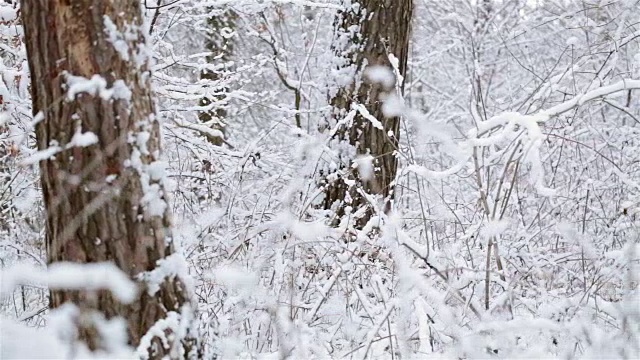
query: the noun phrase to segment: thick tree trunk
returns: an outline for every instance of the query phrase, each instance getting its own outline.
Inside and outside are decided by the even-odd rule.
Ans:
[[[50,306],[55,307],[71,301],[87,314],[96,309],[107,318],[120,316],[127,320],[130,345],[137,346],[150,327],[173,312],[188,317],[189,298],[183,282],[167,268],[159,269],[163,260],[172,254],[169,213],[161,178],[159,131],[150,84],[150,50],[146,45],[139,0],[23,0],[21,8],[31,76],[31,87],[35,117],[41,119],[36,128],[38,150],[58,149],[55,155],[40,162],[42,186],[47,215],[46,234],[48,262],[67,261],[81,263],[112,262],[140,284],[139,296],[132,304],[121,304],[106,290],[92,294],[85,291],[52,291]],[[196,348],[188,336],[170,341],[167,349],[157,337],[152,340],[148,351],[151,358],[184,356]],[[92,350],[104,347],[94,326],[80,321],[80,337]],[[89,132],[95,134],[98,142],[87,146],[90,136],[78,136]],[[165,335],[171,335],[172,329],[163,329]]]
[[[365,69],[370,66],[385,66],[391,68],[389,54],[394,55],[398,60],[399,73],[404,77],[406,69],[413,5],[412,0],[345,0],[345,11],[340,12],[336,24],[336,36],[334,50],[337,56],[347,61],[342,67],[355,67],[355,79],[347,86],[341,88],[330,101],[334,109],[333,117],[335,121],[341,121],[352,109],[352,105],[361,105],[382,124],[382,128],[377,127],[358,112],[350,125],[341,129],[336,136],[341,140],[346,141],[355,148],[356,155],[370,155],[373,159],[373,177],[363,178],[351,169],[352,154],[342,154],[343,169],[337,180],[328,183],[326,187],[324,207],[328,209],[334,207],[339,218],[345,214],[345,207],[349,206],[355,211],[368,206],[365,199],[357,190],[360,189],[369,194],[381,196],[384,200],[384,211],[390,210],[398,164],[396,155],[400,134],[399,117],[385,118],[382,111],[381,95],[393,91],[394,87],[387,87],[383,84],[369,81],[363,75]],[[372,214],[370,207],[358,221],[361,226],[366,223]],[[404,84],[396,84],[401,90]]]

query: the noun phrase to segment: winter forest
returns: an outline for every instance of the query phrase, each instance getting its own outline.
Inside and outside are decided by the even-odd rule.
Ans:
[[[0,358],[5,359],[572,359],[640,359],[640,0],[3,0],[0,4]]]

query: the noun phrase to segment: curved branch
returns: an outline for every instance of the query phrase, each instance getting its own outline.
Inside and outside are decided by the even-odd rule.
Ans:
[[[570,100],[562,103],[537,113],[544,118],[538,121],[543,122],[577,107],[587,102],[618,92],[627,90],[640,89],[640,80],[624,79],[611,85],[600,87],[577,96]]]

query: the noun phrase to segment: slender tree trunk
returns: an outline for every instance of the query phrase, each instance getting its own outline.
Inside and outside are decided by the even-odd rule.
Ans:
[[[213,53],[206,57],[207,62],[212,65],[217,62],[228,63],[231,59],[231,55],[233,51],[233,42],[231,34],[235,28],[235,24],[237,15],[234,11],[229,10],[219,15],[212,15],[207,22],[209,29],[205,43],[206,50]],[[224,137],[225,133],[225,126],[224,119],[227,114],[225,108],[219,104],[226,102],[229,89],[225,87],[218,87],[211,89],[211,95],[202,97],[198,105],[210,108],[200,112],[199,119],[204,123],[221,132]],[[216,81],[221,80],[221,74],[215,71],[205,70],[201,72],[201,79]],[[210,137],[207,139],[215,145],[221,146],[224,142],[223,136],[218,138]]]
[[[363,75],[366,68],[370,66],[385,66],[391,68],[389,54],[394,55],[398,60],[399,73],[404,77],[407,63],[413,5],[412,0],[344,0],[346,10],[339,13],[336,23],[336,38],[334,42],[334,53],[345,62],[340,67],[355,69],[355,77],[351,83],[343,87],[331,98],[334,122],[342,120],[352,110],[354,105],[361,105],[376,119],[382,124],[381,128],[357,112],[351,124],[340,129],[337,134],[339,140],[346,141],[355,148],[355,156],[370,155],[373,159],[373,173],[371,177],[362,176],[362,172],[352,170],[353,153],[346,152],[341,154],[343,165],[335,180],[329,181],[325,188],[325,209],[334,208],[339,218],[345,214],[345,207],[350,206],[355,212],[363,207],[369,208],[358,221],[361,226],[365,224],[373,213],[359,190],[384,198],[384,211],[390,209],[398,163],[396,155],[400,133],[400,119],[396,117],[387,118],[383,115],[381,95],[390,92],[397,86],[403,88],[403,83],[390,86],[370,81]]]
[[[66,261],[79,263],[112,262],[139,283],[139,297],[130,304],[121,304],[109,292],[67,291],[52,291],[50,305],[55,308],[66,302],[72,302],[88,315],[96,309],[108,319],[119,316],[127,320],[130,345],[138,346],[150,327],[170,315],[189,316],[190,300],[184,282],[162,261],[173,254],[168,207],[162,182],[162,164],[159,160],[160,136],[150,85],[150,50],[147,46],[139,1],[119,0],[23,0],[21,8],[30,70],[34,115],[39,121],[36,126],[38,150],[57,149],[54,155],[40,162],[41,180],[47,216],[46,235],[48,262]],[[197,347],[189,334],[181,338],[171,328],[159,332],[170,339],[166,347],[158,337],[153,337],[147,351],[151,358],[192,356]],[[80,338],[91,350],[104,347],[96,328],[87,317],[78,323]],[[95,142],[90,141],[89,131],[96,136]]]

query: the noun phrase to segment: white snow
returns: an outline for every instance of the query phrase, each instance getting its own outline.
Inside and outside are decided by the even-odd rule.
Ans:
[[[121,58],[122,60],[127,61],[130,59],[129,54],[129,46],[126,40],[124,35],[119,31],[116,25],[109,16],[106,15],[103,17],[104,21],[105,31],[108,36],[109,40],[114,48]]]
[[[374,127],[378,129],[383,130],[384,128],[380,120],[379,120],[372,115],[370,113],[362,104],[352,104],[352,108],[357,111],[366,119],[371,122],[371,123]]]
[[[155,295],[160,289],[160,285],[168,279],[175,277],[179,277],[183,281],[188,278],[188,266],[183,256],[179,254],[173,254],[158,261],[155,268],[152,270],[139,274],[140,280],[142,280],[146,283],[148,294],[151,296]]]
[[[137,294],[137,286],[124,273],[111,263],[91,263],[87,264],[64,262],[58,262],[51,264],[45,270],[25,264],[21,264],[1,271],[0,276],[2,280],[0,287],[0,295],[6,295],[19,285],[40,284],[51,289],[83,289],[91,291],[105,289],[111,291],[116,298],[123,302],[128,303],[134,300]]]
[[[159,181],[165,178],[167,164],[165,162],[161,161],[155,161],[148,165],[147,169],[147,173],[149,174],[151,181]]]
[[[359,33],[376,14],[359,1],[242,0],[163,1],[156,19],[152,0],[141,24],[117,13],[101,19],[107,50],[117,62],[141,71],[139,76],[63,73],[62,97],[34,116],[24,32],[15,3],[0,2],[0,264],[2,268],[0,312],[0,358],[145,358],[152,341],[175,348],[168,358],[182,358],[180,339],[193,330],[204,344],[205,358],[254,359],[399,359],[638,358],[638,278],[640,194],[640,117],[637,94],[640,89],[640,32],[637,25],[637,0],[606,1],[585,12],[581,1],[494,2],[488,16],[483,16],[485,1],[415,0],[408,60],[394,53],[400,44],[381,37],[366,45]],[[61,105],[73,107],[87,101],[135,115],[135,124],[121,117],[130,154],[116,154],[127,168],[73,192],[79,196],[92,189],[122,194],[134,179],[142,203],[132,204],[133,222],[153,221],[160,236],[176,251],[134,279],[72,264],[73,269],[12,268],[18,263],[46,264],[46,222],[38,166],[20,166],[48,159],[71,159],[79,151],[85,156],[104,146],[110,128],[87,128],[79,112],[61,129],[63,136],[44,136]],[[124,319],[81,310],[70,304],[47,310],[48,287],[113,291],[128,299],[125,283],[159,297],[161,283],[179,279],[192,303],[159,319],[133,349],[128,345]],[[368,192],[379,156],[395,156],[399,165],[390,197]],[[79,321],[92,321],[101,337],[106,351],[92,353],[76,341]],[[351,96],[351,108],[332,108],[331,97],[356,92],[372,82],[383,90],[378,99]],[[373,154],[362,141],[389,137],[400,142],[385,154]],[[209,108],[226,112],[219,120],[200,122],[201,97],[216,97]],[[235,21],[211,33],[209,19],[232,9]],[[133,88],[153,95],[153,105],[134,108]],[[60,168],[59,174],[69,186],[84,184],[85,174],[68,174]],[[205,49],[207,34],[220,43],[228,41],[233,51]],[[384,50],[355,65],[359,52],[373,44]],[[332,183],[349,188],[329,205],[327,187]],[[109,247],[109,239],[98,231],[87,246]],[[69,187],[53,200],[59,211],[72,211],[63,198]],[[336,28],[342,16],[357,16],[346,29]],[[370,137],[354,125],[371,127],[378,136]],[[211,127],[215,121],[224,121],[225,133]],[[389,117],[399,120],[399,130],[388,127]],[[204,69],[215,74],[214,79],[200,79]],[[64,223],[48,225],[50,230],[64,231]],[[225,136],[222,147],[206,141]]]
[[[579,39],[576,37],[571,37],[566,40],[566,45],[569,46],[574,46],[578,44],[579,43]]]
[[[53,157],[63,149],[58,146],[53,145],[46,149],[35,152],[28,157],[22,160],[23,166],[32,165],[44,160],[47,160]]]
[[[361,156],[357,157],[354,161],[354,167],[358,169],[358,173],[363,180],[372,180],[374,175],[373,166],[373,158],[370,154],[366,156]]]
[[[99,139],[95,134],[91,132],[87,132],[83,133],[78,130],[74,135],[71,140],[66,146],[66,148],[77,147],[85,147],[93,145],[98,143]]]
[[[0,112],[0,127],[2,127],[6,124],[7,124],[10,119],[10,117],[8,113],[4,112]]]
[[[373,82],[382,84],[386,88],[393,88],[395,81],[395,76],[391,69],[385,66],[375,65],[377,66],[369,66],[365,71],[365,75]]]
[[[81,76],[77,76],[66,73],[66,78],[68,87],[67,94],[67,99],[70,100],[74,99],[78,94],[86,93],[95,96],[100,96],[103,100],[108,100],[112,99],[117,100],[131,100],[131,93],[130,89],[126,85],[123,80],[116,80],[111,88],[109,88],[106,79],[99,75],[93,75],[90,80]]]

